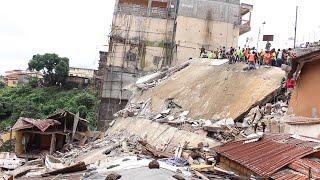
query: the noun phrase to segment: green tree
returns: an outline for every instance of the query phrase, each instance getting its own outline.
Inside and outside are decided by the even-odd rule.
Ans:
[[[0,88],[3,88],[7,85],[5,83],[0,80]]]
[[[56,54],[50,54],[46,53],[48,54],[40,55],[38,54],[33,56],[33,58],[29,61],[28,66],[31,71],[35,70],[43,73],[44,77],[44,81],[46,85],[52,86],[62,84],[62,86],[65,82],[68,76],[69,70],[69,59],[64,57],[60,57]]]

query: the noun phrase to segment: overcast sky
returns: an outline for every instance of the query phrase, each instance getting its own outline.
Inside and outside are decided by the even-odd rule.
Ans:
[[[0,0],[0,74],[7,70],[18,69],[27,69],[27,63],[34,54],[55,53],[70,59],[70,65],[91,68],[96,68],[99,58],[98,51],[108,49],[103,45],[107,45],[107,36],[110,30],[114,5],[114,0],[7,0]],[[259,26],[262,29],[262,34],[275,34],[275,39],[274,46],[281,47],[292,46],[293,42],[287,40],[294,35],[295,6],[299,3],[299,15],[298,42],[320,39],[320,22],[317,15],[320,4],[319,0],[245,0],[241,1],[255,5],[252,17],[253,28],[251,32],[243,35],[240,39],[239,43],[242,47],[248,37],[251,46],[256,46]],[[262,28],[262,21],[266,21],[266,25]]]

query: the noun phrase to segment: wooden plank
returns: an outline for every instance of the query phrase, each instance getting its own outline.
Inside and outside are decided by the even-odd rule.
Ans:
[[[56,148],[56,134],[54,134],[56,133],[52,134],[50,148],[50,155],[51,155],[55,152]]]
[[[174,155],[168,152],[165,152],[157,150],[157,149],[145,141],[143,140],[139,140],[138,142],[142,145],[147,152],[151,153],[151,155],[152,155],[159,158],[169,158],[174,156]]]

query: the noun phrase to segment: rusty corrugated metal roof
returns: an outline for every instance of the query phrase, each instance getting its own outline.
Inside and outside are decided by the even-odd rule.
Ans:
[[[235,161],[240,164],[256,173],[258,175],[264,177],[270,177],[274,173],[285,166],[301,158],[314,152],[314,147],[319,147],[320,143],[312,142],[308,141],[304,141],[297,139],[292,138],[290,134],[278,134],[276,135],[265,135],[260,141],[244,144],[244,141],[231,142],[224,145],[213,148],[213,150],[231,160]]]
[[[18,130],[27,129],[31,128],[36,127],[43,132],[47,130],[50,126],[59,125],[60,125],[60,122],[52,119],[35,119],[20,117],[12,128],[12,130]]]
[[[289,169],[290,168],[307,176],[308,176],[310,170],[312,178],[316,179],[320,179],[320,162],[317,161],[312,159],[306,158],[302,159],[300,159],[295,161],[289,165]]]
[[[278,172],[272,176],[272,179],[279,180],[307,180],[308,178],[308,177],[302,174],[295,171],[294,171],[287,169],[279,172]]]

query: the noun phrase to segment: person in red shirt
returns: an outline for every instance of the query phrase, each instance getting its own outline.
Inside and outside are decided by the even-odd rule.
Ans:
[[[295,84],[295,80],[292,78],[291,78],[287,80],[285,84],[285,87],[288,91],[288,89],[292,89],[290,90],[294,89]]]
[[[295,86],[295,82],[294,78],[291,78],[287,79],[287,80],[284,85],[284,87],[286,91],[285,96],[286,94],[287,100],[287,104],[288,104],[291,97],[292,92]]]

